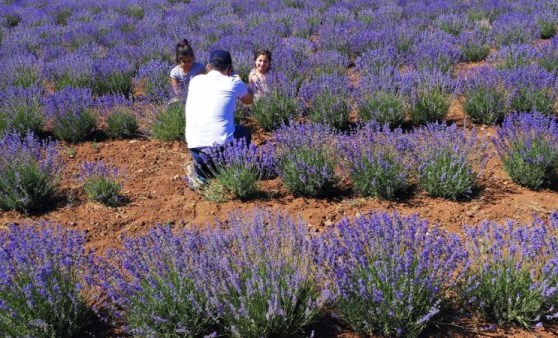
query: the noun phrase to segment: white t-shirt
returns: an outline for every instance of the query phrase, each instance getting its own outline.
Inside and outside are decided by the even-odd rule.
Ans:
[[[192,66],[188,72],[184,73],[180,65],[175,66],[170,73],[170,77],[179,81],[180,85],[187,87],[190,80],[197,75],[203,72],[204,68],[203,64],[199,62],[193,62]],[[182,89],[187,89],[186,87]]]
[[[224,75],[216,70],[213,70],[204,75],[204,74],[194,77],[190,82],[188,95],[185,108],[186,126],[185,132],[188,148],[210,147],[216,145],[222,145],[228,142],[232,141],[235,129],[234,120],[234,114],[236,99],[240,98],[248,93],[246,85],[238,78]]]

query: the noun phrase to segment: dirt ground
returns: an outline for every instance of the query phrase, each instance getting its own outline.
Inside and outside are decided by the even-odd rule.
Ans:
[[[507,177],[493,147],[489,147],[489,151],[493,156],[479,179],[479,188],[471,199],[462,201],[452,201],[430,197],[418,190],[413,192],[405,199],[397,201],[382,201],[371,198],[355,197],[348,188],[341,188],[335,197],[320,199],[295,197],[282,187],[279,179],[268,180],[261,183],[262,194],[252,201],[231,201],[220,203],[208,201],[187,187],[183,179],[183,163],[190,159],[184,142],[161,142],[139,135],[136,139],[120,140],[110,140],[100,133],[94,136],[95,140],[73,145],[65,145],[62,154],[64,164],[58,197],[54,199],[49,207],[35,214],[27,215],[12,211],[0,213],[0,227],[13,223],[23,224],[40,221],[48,221],[86,232],[89,246],[102,252],[108,247],[118,245],[122,235],[135,235],[143,233],[158,223],[171,223],[177,228],[194,227],[212,223],[216,220],[224,220],[232,211],[262,208],[284,211],[307,222],[310,231],[317,232],[332,226],[341,219],[379,210],[397,211],[401,215],[416,214],[450,231],[459,232],[464,224],[477,224],[485,219],[501,222],[509,219],[528,223],[534,216],[545,217],[558,207],[558,189],[547,189],[535,192],[518,186]],[[123,192],[126,202],[118,207],[108,207],[87,200],[80,188],[82,184],[76,177],[82,162],[100,160],[118,167],[123,173]],[[478,321],[468,319],[458,323],[451,323],[437,331],[429,332],[427,336],[498,337],[551,337],[558,336],[553,328],[539,329],[532,332],[514,329],[499,328],[495,331],[487,325],[479,325]],[[455,99],[447,118],[461,124],[467,124],[459,102]],[[494,127],[477,126],[479,135],[489,137],[494,134]],[[263,142],[269,135],[257,130],[254,135],[255,144]],[[356,337],[350,333],[342,333],[336,337]]]

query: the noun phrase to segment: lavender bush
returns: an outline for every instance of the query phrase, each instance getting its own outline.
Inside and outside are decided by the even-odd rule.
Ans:
[[[259,97],[252,105],[252,116],[261,127],[266,131],[271,131],[279,127],[295,117],[299,111],[298,104],[296,97],[296,83],[288,79],[282,74],[273,72],[275,73],[267,75],[266,83],[268,87],[268,92]]]
[[[96,201],[109,206],[116,206],[122,201],[122,197],[120,196],[121,186],[119,179],[120,174],[117,168],[105,165],[103,161],[89,162],[86,161],[82,164],[81,169],[80,180],[84,182],[83,189],[89,199]]]
[[[153,60],[141,65],[136,75],[133,79],[133,83],[138,92],[139,96],[144,96],[149,99],[159,103],[162,103],[167,101],[170,95],[171,87],[168,79],[170,70],[172,66],[169,62],[165,61]]]
[[[405,112],[406,104],[404,96],[399,89],[401,76],[395,68],[386,67],[385,69],[377,71],[377,74],[373,75],[363,76],[360,80],[357,89],[354,93],[355,99],[358,106],[358,115],[360,121],[366,123],[370,121],[375,121],[382,125],[387,124],[394,126],[402,124],[405,117]]]
[[[244,138],[238,141],[236,140],[222,147],[211,148],[207,154],[206,160],[210,171],[209,175],[213,177],[235,198],[246,199],[257,193],[257,184],[269,171],[273,169],[273,160],[270,154],[263,153],[253,144],[247,144]]]
[[[440,28],[443,31],[447,33],[452,35],[457,36],[463,32],[463,31],[468,30],[472,27],[472,23],[468,17],[458,14],[448,14],[444,15],[440,15],[436,20],[436,26]]]
[[[26,213],[46,205],[50,201],[54,194],[60,168],[58,153],[56,143],[50,142],[42,142],[31,133],[22,137],[17,134],[7,134],[0,138],[0,209],[7,210],[18,210]]]
[[[558,125],[554,117],[546,117],[539,113],[509,114],[497,132],[497,136],[492,139],[504,166],[505,170],[513,181],[523,186],[536,190],[547,185],[556,177],[558,164]]]
[[[462,95],[465,97],[463,107],[466,113],[474,123],[487,124],[493,124],[501,122],[508,111],[508,101],[505,94],[501,88],[501,77],[499,73],[490,67],[481,67],[470,76],[462,76],[459,81]]]
[[[555,103],[558,96],[558,92],[556,88],[556,79],[554,75],[535,65],[512,70],[504,71],[502,74],[504,85],[510,96],[510,106],[513,111],[522,112],[536,111],[549,116],[555,113]]]
[[[215,287],[220,305],[217,312],[227,333],[233,337],[288,337],[302,335],[306,327],[318,319],[328,298],[327,284],[319,285],[317,281],[320,272],[314,262],[311,243],[307,236],[307,229],[305,225],[292,219],[284,214],[260,211],[256,211],[251,214],[234,215],[229,219],[228,224],[209,231],[207,252],[217,267],[210,272],[214,277]]]
[[[452,68],[461,58],[461,51],[456,39],[454,36],[438,31],[428,31],[426,32],[420,33],[415,44],[411,61],[416,69],[425,69],[433,71],[440,71],[444,73],[449,72]]]
[[[538,219],[530,225],[517,224],[510,221],[502,225],[486,221],[479,226],[469,226],[465,228],[465,240],[469,243],[468,247],[471,263],[466,273],[461,293],[467,303],[487,320],[495,320],[501,323],[516,323],[526,327],[532,327],[547,315],[551,318],[555,318],[556,292],[556,258],[558,215],[554,212],[549,218],[548,225]]]
[[[387,47],[383,48],[379,48],[374,50],[369,50],[361,54],[355,61],[355,67],[361,75],[362,77],[373,76],[379,77],[386,74],[386,70],[397,69],[401,64],[402,55],[391,47]],[[385,81],[387,79],[381,78]]]
[[[53,82],[56,89],[60,90],[67,87],[76,88],[90,88],[92,83],[93,73],[93,60],[91,56],[84,53],[75,52],[65,54],[59,58],[56,59],[45,64],[45,75],[48,80]]]
[[[335,173],[336,160],[333,153],[334,149],[331,142],[335,134],[329,127],[318,124],[297,124],[293,122],[290,126],[284,126],[272,134],[276,147],[274,156],[277,160],[277,171],[283,183],[293,194],[305,196],[322,196],[335,185],[337,179]]]
[[[117,110],[109,115],[107,118],[107,134],[112,138],[130,138],[134,136],[139,128],[139,124],[136,116],[126,110]]]
[[[538,56],[538,51],[528,44],[516,44],[508,46],[503,47],[495,53],[493,53],[487,61],[493,63],[500,69],[514,69],[519,68],[533,64]]]
[[[66,88],[54,93],[46,99],[47,113],[52,119],[54,135],[58,138],[73,143],[83,141],[95,129],[97,121],[95,117],[89,108],[93,105],[93,101],[91,91],[87,89]]]
[[[0,331],[7,337],[27,336],[32,337],[67,337],[83,333],[82,329],[88,323],[89,317],[85,298],[82,292],[84,282],[83,277],[89,263],[84,249],[85,236],[81,233],[56,226],[43,224],[39,226],[19,225],[12,225],[0,231]]]
[[[540,36],[540,32],[534,19],[527,14],[521,13],[511,13],[501,14],[494,22],[492,28],[492,39],[497,46],[507,46],[513,44],[527,43],[534,40]]]
[[[179,337],[192,337],[212,333],[211,327],[216,323],[216,319],[211,284],[208,279],[214,274],[214,256],[205,249],[204,237],[194,232],[184,231],[175,235],[170,227],[158,226],[142,236],[135,239],[126,237],[123,242],[123,248],[109,253],[114,264],[109,264],[102,258],[97,261],[97,282],[100,288],[106,292],[106,298],[99,298],[97,305],[100,309],[109,309],[113,319],[124,324],[125,331],[135,336],[150,336],[165,335]]]
[[[154,138],[163,141],[184,140],[185,134],[185,126],[186,122],[185,119],[184,106],[180,102],[176,102],[164,107],[164,111],[160,112],[152,126],[151,132]]]
[[[132,86],[132,80],[135,70],[133,64],[127,60],[107,57],[102,59],[96,60],[93,66],[94,80],[91,86],[96,95],[115,94],[122,94],[128,96],[131,94]]]
[[[414,72],[404,75],[403,81],[403,85],[408,92],[410,103],[409,114],[413,124],[418,125],[424,124],[430,122],[438,122],[443,121],[449,109],[453,92],[455,88],[455,82],[448,74],[437,71],[424,71]]]
[[[42,73],[44,66],[43,61],[32,54],[27,52],[19,52],[18,54],[12,55],[8,58],[4,58],[3,66],[0,72],[2,78],[0,78],[0,88],[19,87],[27,88],[37,84],[42,78]]]
[[[558,22],[558,16],[556,15],[556,11],[548,11],[544,9],[539,14],[536,20],[540,31],[540,37],[544,39],[549,39],[556,35],[557,28]]]
[[[409,188],[412,169],[412,162],[407,154],[411,148],[403,136],[402,130],[398,129],[391,131],[387,125],[383,127],[374,123],[369,123],[344,138],[340,145],[341,153],[344,158],[344,165],[353,184],[353,188],[360,196],[370,196],[385,199],[394,199]]]
[[[490,51],[490,47],[488,43],[486,33],[479,29],[475,29],[477,30],[467,31],[462,33],[459,37],[458,42],[460,43],[462,56],[465,61],[469,61],[471,62],[483,60],[489,55]]]
[[[549,45],[542,46],[539,50],[537,62],[542,67],[550,73],[554,74],[558,74],[558,38],[553,38]]]
[[[456,199],[472,195],[478,173],[474,170],[482,169],[485,158],[485,142],[477,140],[475,129],[469,132],[464,129],[458,128],[455,124],[448,126],[444,124],[429,124],[417,130],[413,135],[414,147],[418,163],[418,180],[419,186],[432,196],[452,199]]]
[[[376,121],[382,124],[386,123],[393,126],[397,126],[402,124],[405,116],[405,101],[402,95],[386,91],[379,90],[363,97],[358,111],[359,117],[362,122]]]
[[[348,123],[350,108],[348,100],[350,96],[348,80],[344,76],[332,75],[322,75],[305,82],[301,88],[299,94],[305,105],[305,110],[310,120],[316,123],[326,124],[339,129]]]
[[[319,51],[313,54],[304,62],[302,67],[310,73],[315,76],[316,75],[328,74],[343,75],[345,72],[349,64],[349,60],[347,56],[338,52],[329,50]]]
[[[38,87],[24,88],[19,87],[15,88],[11,87],[5,91],[0,93],[0,135],[9,132],[15,132],[21,135],[25,135],[29,131],[37,134],[42,132],[44,124],[44,115],[42,110],[41,99],[42,92]]]
[[[456,286],[468,264],[466,251],[458,236],[446,233],[415,216],[401,217],[396,214],[374,213],[351,220],[344,219],[336,226],[335,231],[326,232],[323,237],[324,254],[318,256],[318,261],[329,273],[336,287],[335,292],[334,314],[356,331],[364,335],[379,334],[385,336],[395,336],[416,337],[432,322],[443,307],[449,290]]]

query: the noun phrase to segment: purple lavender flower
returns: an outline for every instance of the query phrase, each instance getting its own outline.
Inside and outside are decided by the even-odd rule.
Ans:
[[[278,71],[272,70],[266,76],[266,83],[264,88],[259,88],[263,91],[252,106],[252,116],[265,131],[271,131],[287,123],[298,115],[299,111],[299,103],[296,96],[297,88],[297,83]]]
[[[387,69],[397,69],[402,64],[401,55],[392,47],[386,47],[384,48],[380,48],[373,50],[369,50],[361,54],[355,61],[356,68],[362,76],[373,76],[382,74]]]
[[[42,131],[44,124],[44,116],[42,111],[41,98],[44,94],[40,88],[34,86],[29,88],[15,87],[10,87],[4,91],[0,91],[0,135],[4,133],[13,131],[23,135],[30,131],[37,134]]]
[[[558,164],[558,125],[554,117],[546,117],[539,113],[510,114],[498,130],[497,135],[492,140],[504,165],[504,168],[513,181],[519,184],[536,190],[548,184],[555,176],[555,169]]]
[[[527,43],[534,40],[540,36],[540,32],[535,21],[530,15],[522,13],[509,13],[507,14],[503,14],[496,18],[492,27],[492,40],[498,45],[505,45],[503,46],[514,44]]]
[[[45,66],[45,77],[54,83],[57,90],[67,87],[84,88],[90,87],[93,73],[93,61],[90,55],[83,53],[77,53],[69,53],[57,59],[47,63]]]
[[[215,265],[213,254],[206,249],[206,237],[193,231],[184,231],[175,235],[170,227],[157,226],[145,235],[137,238],[126,237],[123,242],[123,248],[109,252],[113,264],[109,264],[103,256],[96,260],[93,282],[106,293],[106,298],[98,298],[97,307],[110,309],[112,316],[125,322],[126,332],[135,335],[153,335],[176,334],[179,330],[186,335],[197,336],[210,333],[210,328],[216,321],[215,311],[217,303],[213,301],[213,288],[209,278],[214,277]]]
[[[208,175],[213,177],[235,197],[243,199],[254,195],[257,191],[257,183],[264,177],[273,173],[275,165],[275,159],[268,153],[260,151],[255,145],[251,144],[247,145],[244,138],[221,147],[210,148],[205,154],[206,166],[210,172]]]
[[[464,108],[465,112],[470,116],[473,122],[485,124],[492,124],[500,122],[508,112],[509,106],[509,97],[502,89],[502,76],[500,72],[495,70],[489,66],[485,66],[463,75],[458,80],[458,92],[465,97]]]
[[[422,33],[418,36],[414,47],[413,56],[411,57],[412,63],[416,69],[438,70],[444,73],[450,71],[455,64],[461,59],[461,51],[458,45],[456,38],[446,33],[438,31],[428,31]]]
[[[309,116],[310,120],[316,123],[326,124],[336,128],[340,128],[346,125],[348,121],[350,109],[349,102],[350,92],[348,79],[345,76],[333,75],[323,75],[312,78],[302,85],[299,95],[303,102],[305,110]]]
[[[122,199],[120,195],[121,186],[120,179],[121,174],[117,167],[105,165],[103,161],[89,162],[86,161],[82,164],[79,178],[84,184],[83,188],[88,198],[110,206],[115,206],[119,204]]]
[[[537,56],[537,60],[538,64],[551,73],[556,74],[558,73],[558,38],[554,37],[549,44],[541,46],[538,50]]]
[[[375,121],[382,125],[387,123],[393,126],[401,125],[405,117],[406,107],[405,97],[401,91],[401,84],[402,76],[396,68],[392,67],[384,67],[375,74],[365,75],[361,77],[357,87],[353,93],[354,99],[358,106],[359,121],[366,123],[370,121]]]
[[[490,51],[490,47],[488,42],[487,33],[483,30],[478,28],[472,30],[466,31],[458,36],[458,43],[461,47],[461,51],[464,61],[478,61],[483,60],[489,55]]]
[[[135,70],[133,64],[125,59],[106,58],[95,60],[93,65],[94,81],[91,85],[96,95],[113,94],[122,94],[128,96],[131,94],[132,86],[132,78]]]
[[[409,113],[413,123],[418,125],[430,122],[436,122],[443,121],[450,105],[451,99],[456,87],[456,81],[447,73],[442,72],[438,70],[429,70],[423,69],[423,70],[404,73],[401,79],[401,90],[408,98],[410,105]]]
[[[358,332],[368,335],[376,333],[388,336],[402,335],[409,336],[416,336],[432,321],[444,302],[447,291],[456,286],[468,264],[467,254],[461,241],[458,236],[446,233],[415,216],[403,217],[396,214],[380,213],[371,213],[351,220],[345,218],[336,226],[335,230],[324,233],[318,246],[318,260],[329,274],[335,288],[335,310],[342,320]]]
[[[535,63],[538,56],[538,51],[528,44],[515,44],[513,45],[505,46],[500,49],[496,52],[491,55],[487,60],[488,62],[495,63],[498,68],[503,69],[509,69],[520,68],[525,66],[530,65]]]
[[[22,137],[18,134],[6,134],[0,140],[0,209],[13,209],[26,212],[36,209],[45,205],[50,199],[54,193],[60,169],[60,164],[57,145],[53,142],[42,142],[31,133]]]
[[[140,67],[137,74],[133,80],[134,84],[143,94],[147,98],[159,102],[164,102],[168,100],[172,89],[168,78],[170,70],[172,66],[170,62],[162,61],[151,61],[141,66]]]
[[[37,226],[23,225],[11,225],[6,229],[0,231],[0,293],[0,331],[9,336],[70,336],[80,333],[88,320],[87,309],[82,290],[84,283],[84,274],[88,267],[88,259],[84,249],[85,237],[82,233],[47,224]]]
[[[294,220],[284,214],[257,210],[251,213],[233,214],[225,224],[219,224],[206,233],[208,244],[206,249],[216,267],[210,272],[213,276],[215,290],[220,304],[217,312],[221,318],[226,331],[233,336],[244,337],[279,336],[291,336],[299,334],[320,315],[325,304],[328,300],[327,283],[320,287],[317,278],[321,275],[312,255],[312,243],[307,236],[307,228],[302,222]]]
[[[76,89],[69,87],[52,94],[46,98],[46,109],[47,115],[52,119],[54,135],[59,138],[68,142],[75,143],[83,140],[93,131],[96,126],[96,118],[89,109],[93,105],[93,100],[91,90],[87,89]]]
[[[471,264],[467,270],[461,293],[473,308],[485,318],[496,319],[500,324],[513,322],[529,328],[544,315],[554,313],[553,308],[556,303],[556,252],[557,242],[556,235],[558,227],[557,216],[555,212],[550,215],[547,224],[538,218],[530,224],[518,224],[511,221],[501,224],[485,221],[480,226],[465,226],[465,239],[469,244],[468,248]]]
[[[447,33],[452,35],[457,36],[466,30],[471,29],[473,25],[468,17],[461,14],[444,14],[437,17],[436,22],[437,27],[443,31]]]
[[[43,67],[43,62],[34,55],[30,53],[19,52],[19,53],[1,58],[3,65],[0,70],[0,89],[6,89],[13,86],[16,87],[29,87],[35,85],[42,79]]]
[[[319,51],[309,56],[309,58],[303,62],[303,68],[308,73],[314,75],[329,74],[342,75],[344,74],[349,64],[349,58],[345,55],[335,51],[331,51]]]
[[[320,196],[325,194],[337,181],[335,170],[336,159],[333,153],[332,142],[335,142],[335,133],[330,127],[317,124],[298,124],[293,122],[288,126],[284,126],[273,133],[273,140],[275,144],[275,156],[277,160],[277,171],[286,187],[295,194],[306,196]]]
[[[408,151],[412,150],[400,129],[390,130],[388,126],[382,127],[375,123],[370,123],[341,139],[339,146],[344,159],[343,165],[353,183],[353,189],[362,196],[371,196],[379,198],[391,199],[397,197],[409,187],[409,182],[413,167],[412,161]]]
[[[510,97],[510,106],[512,111],[521,112],[525,112],[536,111],[548,116],[555,113],[554,105],[558,96],[558,91],[556,85],[556,77],[537,65],[533,65],[520,68],[501,71],[504,87]]]
[[[455,124],[448,126],[444,124],[429,124],[415,131],[413,135],[414,148],[417,157],[419,186],[432,196],[456,199],[471,194],[478,174],[475,169],[481,171],[487,158],[485,141],[477,139],[474,129],[470,132],[458,128]]]

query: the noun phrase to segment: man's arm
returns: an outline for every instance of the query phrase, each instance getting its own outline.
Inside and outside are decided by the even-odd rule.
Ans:
[[[249,88],[248,87],[248,91],[244,96],[240,97],[240,101],[245,104],[252,104],[254,100],[252,99],[254,98],[252,90]]]

